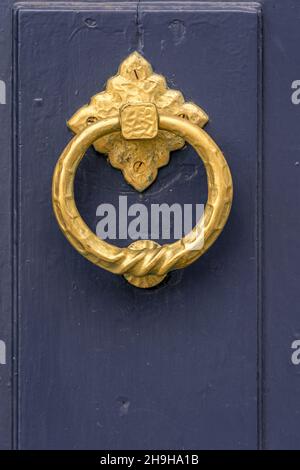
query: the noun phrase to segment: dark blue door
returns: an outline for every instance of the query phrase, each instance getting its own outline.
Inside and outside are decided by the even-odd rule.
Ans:
[[[137,13],[136,4],[79,6],[69,5],[21,6],[15,10],[16,43],[17,157],[14,169],[17,242],[17,325],[19,350],[18,369],[18,448],[157,449],[249,449],[258,446],[258,284],[258,227],[260,210],[258,169],[259,155],[258,129],[259,89],[259,11],[257,5],[169,4],[142,3]],[[65,121],[93,95],[103,89],[106,79],[115,74],[119,63],[136,49],[150,61],[156,71],[167,77],[169,87],[181,90],[187,99],[198,103],[211,117],[206,130],[222,148],[232,172],[235,196],[231,216],[220,238],[207,254],[189,268],[172,273],[164,284],[152,290],[139,290],[126,283],[124,279],[97,268],[82,257],[67,243],[58,228],[51,206],[51,182],[53,170],[60,153],[72,136]],[[120,172],[108,165],[105,158],[90,149],[80,165],[75,187],[77,205],[87,222],[94,231],[97,223],[96,208],[102,202],[116,204],[120,195],[127,195],[129,202],[141,201],[149,206],[153,203],[205,203],[207,192],[205,170],[191,147],[171,155],[170,164],[161,170],[156,182],[141,195],[125,183]]]

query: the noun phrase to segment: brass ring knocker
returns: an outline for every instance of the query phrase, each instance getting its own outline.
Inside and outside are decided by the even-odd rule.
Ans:
[[[69,126],[77,133],[60,156],[54,172],[52,190],[53,207],[59,225],[66,237],[76,250],[96,265],[117,274],[123,275],[133,285],[144,288],[151,287],[160,283],[169,271],[186,267],[205,253],[218,237],[225,225],[231,209],[233,190],[231,174],[225,158],[216,144],[200,126],[205,124],[208,118],[201,109],[192,103],[185,103],[181,93],[167,88],[163,77],[153,74],[151,66],[138,53],[134,53],[121,64],[118,75],[109,80],[106,92],[93,96],[91,104],[78,111],[69,122]],[[170,150],[181,147],[185,141],[192,145],[204,163],[207,172],[208,198],[203,216],[190,233],[180,240],[162,246],[151,240],[138,240],[125,249],[112,245],[97,237],[84,222],[77,209],[74,198],[74,181],[76,170],[88,147],[93,144],[97,150],[105,151],[113,165],[121,169],[127,181],[137,189],[142,190],[154,180],[159,166],[166,164]],[[141,157],[145,143],[152,145],[157,154],[151,163],[146,162],[145,175],[137,176],[133,171],[136,161],[125,164],[120,157],[121,150],[127,141],[134,141],[137,155]],[[156,139],[160,140],[158,150],[155,149]],[[162,148],[165,152],[162,156]]]

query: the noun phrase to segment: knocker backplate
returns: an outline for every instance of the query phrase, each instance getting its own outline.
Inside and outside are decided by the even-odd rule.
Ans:
[[[101,138],[94,142],[93,146],[99,152],[107,155],[109,161],[112,166],[122,171],[126,181],[138,191],[143,191],[155,181],[159,168],[168,164],[171,151],[178,150],[184,146],[184,139],[169,131],[158,130],[157,114],[156,109],[171,116],[177,116],[187,119],[192,123],[202,127],[207,123],[208,117],[204,111],[194,103],[186,102],[181,92],[169,89],[164,77],[153,72],[151,65],[139,53],[134,52],[121,63],[117,75],[107,81],[106,90],[93,96],[89,104],[82,107],[68,121],[69,128],[76,134],[81,132],[87,127],[99,121],[120,115],[122,130]]]

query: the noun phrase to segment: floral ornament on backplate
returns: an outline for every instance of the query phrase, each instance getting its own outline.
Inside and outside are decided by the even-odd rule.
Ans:
[[[154,73],[150,64],[138,53],[134,52],[121,63],[117,75],[109,79],[106,86],[106,90],[93,96],[89,104],[82,107],[71,117],[67,124],[74,133],[79,133],[88,126],[98,121],[108,118],[118,116],[122,108],[126,104],[152,103],[165,114],[188,119],[192,123],[202,127],[208,122],[208,116],[202,109],[193,103],[185,101],[181,92],[169,89],[163,76]],[[159,168],[168,164],[170,156],[170,151],[178,150],[184,146],[184,139],[170,132],[159,130],[155,137],[147,139],[125,139],[121,132],[115,132],[94,142],[93,146],[99,152],[107,155],[112,166],[121,170],[126,181],[138,191],[142,191],[152,184],[156,178]]]

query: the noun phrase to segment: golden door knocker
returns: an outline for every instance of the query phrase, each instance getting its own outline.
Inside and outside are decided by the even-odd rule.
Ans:
[[[68,126],[76,134],[64,150],[57,162],[53,177],[52,193],[53,207],[59,225],[65,236],[78,252],[100,267],[119,275],[124,275],[128,282],[138,287],[147,288],[159,284],[165,277],[169,271],[186,267],[205,253],[218,237],[224,227],[230,212],[233,195],[233,188],[230,170],[222,153],[216,144],[202,128],[208,122],[208,117],[203,110],[193,103],[185,102],[183,95],[178,91],[169,89],[163,76],[154,73],[150,64],[139,53],[135,52],[120,64],[118,74],[108,80],[105,91],[93,96],[89,105],[82,107],[68,122]],[[121,170],[127,182],[140,192],[146,189],[155,179],[159,168],[168,163],[170,151],[182,148],[185,142],[191,144],[202,160],[206,168],[208,187],[208,198],[203,215],[191,232],[176,242],[162,245],[150,240],[139,240],[124,248],[114,246],[97,237],[84,222],[77,209],[74,198],[74,177],[79,164],[89,146],[93,145],[96,150],[107,155],[112,166]]]

